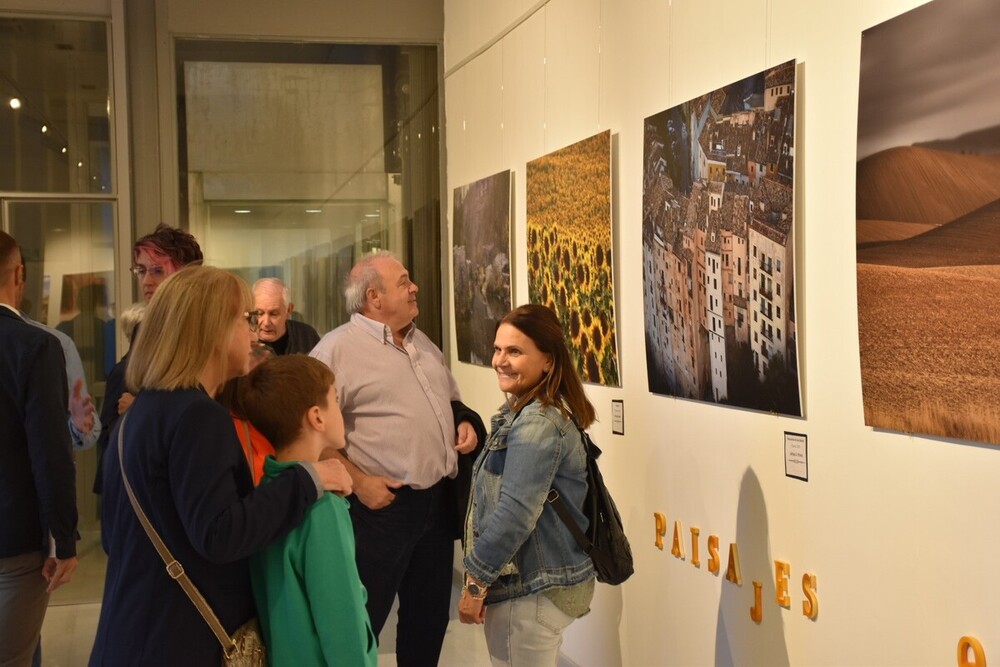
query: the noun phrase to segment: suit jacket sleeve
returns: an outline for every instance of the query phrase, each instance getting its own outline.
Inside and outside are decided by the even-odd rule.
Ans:
[[[55,539],[57,558],[64,559],[76,556],[77,523],[78,519],[76,504],[75,472],[70,435],[65,422],[68,409],[68,398],[64,359],[60,343],[54,336],[46,335],[27,366],[25,413],[25,423],[32,473],[37,491],[43,528]]]

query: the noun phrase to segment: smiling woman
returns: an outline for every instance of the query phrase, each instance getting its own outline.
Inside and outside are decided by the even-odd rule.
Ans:
[[[565,343],[565,334],[553,310],[541,305],[523,305],[503,317],[496,334],[493,361],[501,390],[508,394],[508,401],[492,420],[491,435],[473,471],[473,503],[466,522],[466,584],[457,608],[463,623],[484,623],[491,660],[496,664],[555,665],[564,629],[588,611],[595,588],[592,559],[580,548],[567,527],[545,500],[553,490],[566,500],[566,506],[577,525],[587,525],[581,510],[587,489],[586,455],[579,428],[587,428],[595,419],[595,410],[587,398]]]

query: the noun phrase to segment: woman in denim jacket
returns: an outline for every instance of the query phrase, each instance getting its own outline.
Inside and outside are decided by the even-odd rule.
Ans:
[[[524,305],[504,316],[497,330],[492,364],[497,373],[500,388],[509,398],[492,420],[491,434],[474,467],[472,499],[466,525],[466,583],[457,609],[463,623],[484,623],[492,665],[528,666],[555,665],[565,627],[588,612],[594,589],[593,563],[545,499],[552,488],[560,494],[577,524],[586,529],[587,521],[581,509],[587,489],[585,449],[577,426],[586,429],[596,418],[565,344],[563,330],[554,312],[542,305]]]

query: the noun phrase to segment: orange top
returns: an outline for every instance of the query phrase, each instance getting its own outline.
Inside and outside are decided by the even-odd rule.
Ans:
[[[264,460],[267,455],[274,455],[275,451],[270,442],[247,420],[241,419],[231,414],[236,428],[237,434],[251,470],[254,484],[258,485],[263,475]]]

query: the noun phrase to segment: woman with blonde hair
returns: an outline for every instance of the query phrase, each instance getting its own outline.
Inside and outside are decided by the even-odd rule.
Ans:
[[[492,364],[507,400],[492,420],[491,433],[474,467],[472,501],[466,528],[466,584],[457,608],[463,623],[484,623],[492,664],[515,667],[555,666],[564,629],[575,619],[587,613],[594,593],[595,575],[591,558],[583,551],[547,499],[552,489],[558,494],[577,525],[586,529],[588,522],[581,509],[587,489],[585,448],[580,433],[597,419],[566,346],[563,328],[552,309],[538,305],[523,305],[503,317],[496,331]]]
[[[247,558],[297,526],[325,488],[344,495],[351,491],[350,476],[337,460],[293,466],[268,485],[255,490],[228,413],[212,396],[228,379],[247,372],[257,320],[248,286],[240,278],[216,268],[193,266],[173,274],[162,283],[149,304],[131,354],[126,381],[136,400],[113,430],[104,462],[104,499],[102,505],[102,542],[109,556],[104,596],[91,665],[220,664],[223,648],[179,584],[172,579],[138,519],[124,488],[123,471],[151,524],[230,634],[255,614]],[[123,435],[121,458],[118,446],[120,429]]]

